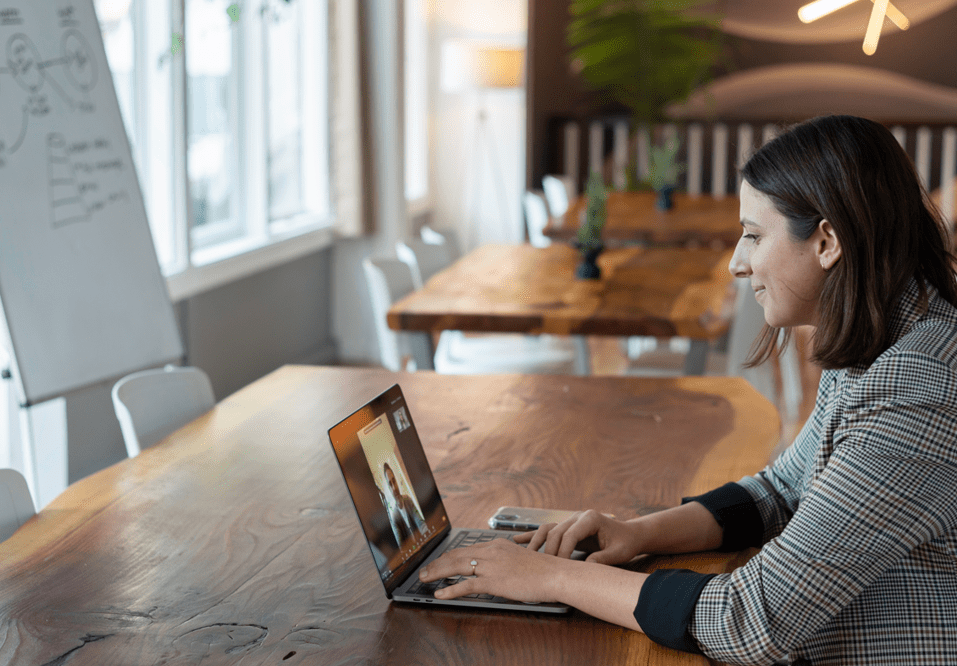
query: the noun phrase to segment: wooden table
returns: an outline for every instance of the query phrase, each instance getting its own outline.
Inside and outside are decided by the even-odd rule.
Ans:
[[[609,192],[607,204],[608,218],[602,235],[608,243],[635,243],[664,246],[684,246],[695,245],[719,248],[733,248],[741,235],[738,198],[734,195],[720,198],[704,195],[693,197],[680,192],[674,195],[674,208],[668,211],[660,211],[655,206],[655,193],[650,191],[633,192]],[[551,220],[543,233],[557,240],[570,241],[576,237],[585,203],[585,196],[575,200],[564,215]]]
[[[489,245],[478,248],[432,278],[424,288],[395,303],[386,316],[391,329],[421,333],[414,341],[415,358],[418,368],[432,369],[433,350],[428,332],[455,330],[482,332],[574,335],[579,347],[579,374],[589,374],[587,349],[583,335],[687,337],[693,341],[686,365],[686,374],[700,374],[704,371],[708,344],[726,332],[733,312],[734,282],[728,268],[732,251],[707,249],[645,249],[634,247],[609,249],[598,258],[603,273],[600,280],[580,280],[573,275],[580,256],[575,249],[560,243],[546,248],[536,248],[529,245]]]
[[[377,370],[291,366],[278,370],[221,402],[214,410],[144,452],[74,484],[0,546],[0,663],[7,665],[123,666],[157,664],[381,665],[706,664],[707,660],[656,646],[644,636],[575,612],[564,617],[400,605],[387,601],[325,433],[332,424],[396,381],[401,383],[453,524],[480,527],[499,505],[591,507],[626,517],[675,505],[683,495],[699,493],[761,468],[777,440],[779,424],[775,409],[741,378],[675,378],[523,376],[442,376],[431,373],[395,374]],[[743,563],[749,554],[705,554],[645,559],[640,568],[685,567],[706,572],[726,572]]]

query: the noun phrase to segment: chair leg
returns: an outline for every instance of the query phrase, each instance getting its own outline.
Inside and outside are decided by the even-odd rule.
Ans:
[[[705,370],[709,346],[707,341],[699,340],[692,340],[689,350],[686,357],[684,369],[686,375],[703,375]]]
[[[434,356],[435,350],[432,342],[432,338],[430,332],[416,332],[408,334],[408,341],[410,350],[416,365],[416,370],[434,370]]]
[[[587,337],[582,335],[574,335],[573,338],[576,352],[574,366],[576,374],[581,375],[591,375],[591,370],[590,349],[588,343]]]

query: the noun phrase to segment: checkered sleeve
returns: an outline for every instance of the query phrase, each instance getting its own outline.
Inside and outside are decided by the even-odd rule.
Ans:
[[[791,519],[798,506],[801,482],[813,461],[820,444],[820,438],[827,409],[832,400],[838,371],[828,370],[822,373],[814,408],[793,443],[770,465],[755,476],[741,478],[738,484],[751,495],[763,523],[762,545],[779,535]]]
[[[905,603],[904,598],[885,598],[888,577],[900,576],[901,563],[913,551],[957,527],[957,503],[950,501],[957,486],[957,461],[953,444],[957,423],[955,370],[934,356],[914,351],[879,358],[845,397],[842,418],[833,433],[822,433],[825,447],[834,445],[830,455],[815,459],[823,468],[814,470],[813,480],[784,528],[742,568],[710,579],[703,587],[687,629],[708,657],[729,663],[768,664],[783,661],[794,649],[846,650],[841,641],[879,639],[882,630],[866,624],[879,621],[881,610]],[[792,460],[779,461],[747,487],[752,492],[757,489],[757,504],[779,505],[761,512],[785,517],[796,489],[784,484],[783,501],[767,499],[781,484],[780,467],[799,463],[805,456],[797,441]],[[867,660],[854,663],[926,663],[911,655],[885,653],[879,661]],[[861,625],[850,629],[840,623],[857,616]],[[930,627],[941,620],[928,616],[923,621]]]

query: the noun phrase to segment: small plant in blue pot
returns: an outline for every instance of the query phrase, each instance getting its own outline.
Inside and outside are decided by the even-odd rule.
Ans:
[[[604,248],[602,232],[607,219],[607,190],[601,176],[598,172],[592,172],[588,180],[585,193],[587,200],[582,221],[579,227],[575,245],[581,253],[581,261],[576,270],[576,277],[584,279],[599,279],[601,275],[600,268],[597,264],[597,259]]]
[[[650,151],[649,170],[650,184],[657,194],[656,201],[656,207],[660,210],[670,210],[673,206],[673,194],[677,184],[678,177],[684,170],[684,166],[677,161],[677,155],[679,147],[679,138],[673,134],[660,146],[651,146]]]

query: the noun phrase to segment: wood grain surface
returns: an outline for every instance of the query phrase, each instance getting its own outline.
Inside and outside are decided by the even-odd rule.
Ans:
[[[566,617],[400,605],[387,601],[327,440],[326,429],[398,380],[403,389],[454,525],[481,526],[498,506],[507,504],[570,508],[592,507],[626,517],[674,505],[683,497],[760,470],[777,440],[779,423],[774,408],[743,380],[730,378],[647,379],[619,377],[503,376],[462,377],[288,365],[226,399],[212,411],[141,454],[74,484],[0,546],[0,664],[41,666],[195,664],[507,664],[707,664],[707,660],[656,646],[645,637],[575,612]],[[645,559],[640,567],[679,566],[710,572],[728,571],[746,561],[748,554],[705,554]]]
[[[450,267],[432,277],[424,288],[393,304],[386,318],[391,329],[418,331],[459,330],[477,332],[504,332],[600,335],[651,335],[661,337],[682,336],[702,340],[714,340],[727,331],[734,304],[734,283],[728,268],[732,251],[704,249],[644,249],[635,247],[606,250],[598,259],[602,272],[601,280],[581,280],[573,275],[580,256],[574,248],[558,244],[543,249],[525,245],[485,245],[471,252]]]
[[[655,206],[656,193],[649,191],[633,192],[610,192],[607,201],[607,221],[602,234],[607,244],[616,242],[679,246],[695,245],[716,248],[733,248],[742,233],[739,221],[739,199],[735,196],[716,198],[704,195],[694,197],[683,193],[674,193],[674,207],[668,211],[660,211]],[[552,219],[544,231],[546,235],[559,240],[574,240],[581,222],[581,216],[585,206],[585,197],[581,196],[574,201],[564,215]]]

